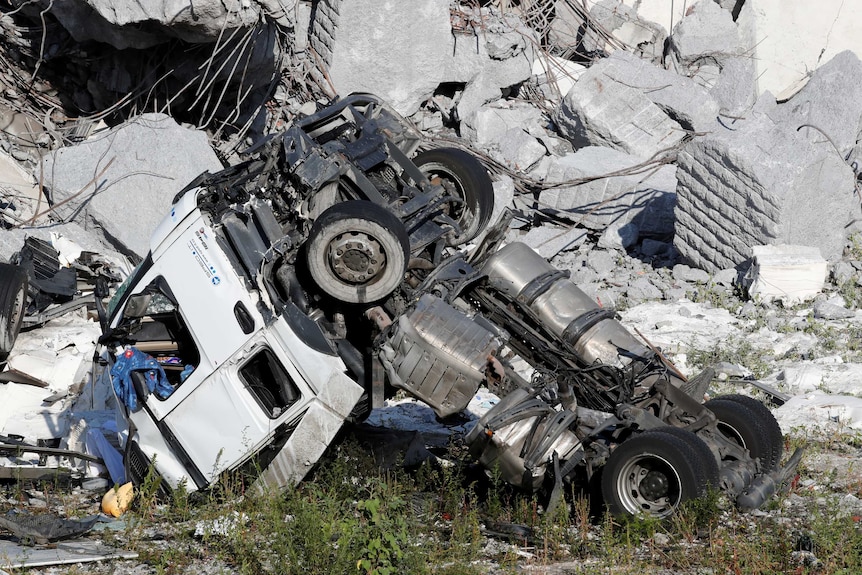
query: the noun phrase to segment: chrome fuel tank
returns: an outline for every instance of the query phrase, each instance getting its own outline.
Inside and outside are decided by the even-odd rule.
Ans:
[[[649,349],[638,341],[615,319],[612,311],[600,307],[591,298],[568,279],[568,273],[555,268],[526,244],[515,242],[505,246],[490,256],[483,268],[490,285],[533,312],[548,330],[572,346],[582,361],[588,364],[598,362],[623,368],[630,363],[633,356],[645,357],[650,354]]]

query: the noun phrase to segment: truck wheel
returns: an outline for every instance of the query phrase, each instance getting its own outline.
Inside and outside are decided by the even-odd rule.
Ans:
[[[351,201],[337,204],[327,209],[314,221],[306,245],[306,252],[309,270],[313,279],[324,292],[338,300],[350,303],[367,303],[381,300],[393,292],[403,280],[409,259],[409,239],[406,229],[400,219],[383,207],[368,201]]]
[[[14,344],[20,329],[25,313],[27,301],[28,279],[26,271],[15,265],[0,263],[0,363],[5,362]]]
[[[472,155],[462,150],[454,148],[438,148],[421,152],[413,158],[413,162],[433,183],[442,185],[450,195],[460,198],[464,203],[452,206],[450,215],[456,220],[461,228],[461,233],[456,236],[452,234],[448,239],[449,245],[456,246],[473,239],[489,222],[494,206],[494,192],[491,180],[484,166]]]
[[[674,513],[684,501],[703,496],[708,488],[718,482],[718,465],[710,453],[709,458],[701,446],[704,442],[691,432],[682,429],[658,428],[633,437],[623,442],[612,452],[602,473],[602,494],[610,513],[618,516],[644,514],[659,518],[664,518]]]
[[[770,471],[776,469],[780,462],[783,450],[783,438],[780,427],[770,410],[760,401],[743,395],[720,396],[705,403],[705,407],[713,412],[718,420],[718,429],[727,437],[749,451],[752,458],[760,459],[762,471]]]

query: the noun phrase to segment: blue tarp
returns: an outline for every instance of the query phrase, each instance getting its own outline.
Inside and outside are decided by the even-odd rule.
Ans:
[[[130,410],[134,411],[138,409],[138,398],[132,382],[132,373],[138,371],[143,372],[149,393],[154,393],[163,398],[170,396],[174,389],[167,378],[163,368],[153,357],[131,346],[127,346],[111,369],[112,383],[116,394]]]

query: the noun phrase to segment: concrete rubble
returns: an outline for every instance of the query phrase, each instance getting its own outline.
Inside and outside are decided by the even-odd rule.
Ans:
[[[739,313],[755,315],[772,300],[809,301],[816,320],[860,323],[860,311],[839,298],[818,295],[859,282],[862,264],[845,256],[862,219],[859,177],[862,167],[862,45],[839,51],[825,44],[799,90],[795,78],[764,76],[760,56],[773,48],[761,43],[774,18],[752,0],[732,2],[702,0],[672,14],[657,2],[585,1],[586,11],[570,2],[475,5],[444,0],[376,3],[366,0],[157,3],[76,0],[68,2],[16,2],[21,20],[0,16],[6,42],[21,54],[0,76],[0,262],[13,261],[27,236],[101,255],[124,275],[148,252],[150,234],[168,213],[174,196],[195,177],[237,161],[237,152],[330,97],[360,91],[377,94],[444,146],[458,138],[486,158],[494,179],[496,222],[506,207],[515,211],[507,239],[526,243],[570,273],[583,290],[605,306],[632,305],[625,315],[685,366],[685,352],[732,337],[738,328],[723,310],[697,307],[688,300],[703,289],[735,290],[748,270],[751,305]],[[33,440],[63,440],[67,449],[87,451],[87,433],[115,432],[103,416],[111,394],[86,389],[89,365],[99,332],[93,313],[80,310],[21,335],[5,368],[45,384],[0,384],[0,434]],[[778,413],[783,427],[793,427],[801,412],[825,425],[836,412],[855,429],[862,428],[862,405],[852,401],[836,409],[834,396],[860,394],[858,387],[839,383],[858,376],[858,366],[808,363],[773,374],[768,382],[795,396]],[[42,9],[60,26],[45,41],[44,84],[34,83],[36,96],[24,94],[15,69],[40,59],[26,55],[24,23],[36,24]],[[134,72],[148,53],[170,54],[169,45],[187,46],[189,57],[164,74]],[[810,345],[800,337],[775,344],[775,356]],[[111,477],[107,469],[78,462],[72,466],[85,475]],[[22,125],[21,111],[29,105],[39,122]],[[541,23],[526,17],[547,4]],[[627,270],[618,269],[626,254],[637,260]],[[79,44],[79,54],[64,48],[70,41]]]
[[[45,157],[43,168],[43,183],[55,209],[55,217],[62,221],[72,221],[100,231],[108,244],[142,258],[149,250],[149,235],[165,216],[176,194],[190,181],[205,171],[217,172],[222,166],[203,132],[186,129],[180,126],[168,115],[144,114],[117,128],[104,131],[79,144],[60,148]]]

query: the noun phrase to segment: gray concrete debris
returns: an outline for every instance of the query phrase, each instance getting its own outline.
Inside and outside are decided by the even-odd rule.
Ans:
[[[626,292],[626,296],[630,303],[634,304],[645,301],[662,299],[663,295],[661,290],[651,283],[649,279],[645,277],[639,277],[630,283]]]
[[[708,273],[699,269],[694,269],[687,265],[683,264],[676,264],[672,270],[672,277],[676,280],[694,283],[709,283],[710,277]]]
[[[597,246],[609,249],[627,249],[636,244],[640,235],[640,230],[638,226],[632,222],[621,223],[615,223],[607,227],[598,239]]]
[[[321,0],[317,5],[311,27],[311,46],[322,61],[317,63],[328,68],[328,77],[336,93],[345,95],[355,91],[369,92],[380,96],[400,112],[408,115],[416,111],[422,102],[429,97],[444,79],[442,62],[451,60],[453,51],[453,39],[448,0],[422,0],[420,4],[400,2],[377,5],[363,0]]]
[[[178,38],[191,42],[213,42],[239,28],[250,28],[262,21],[264,14],[275,17],[284,25],[292,23],[296,3],[283,0],[231,0],[224,2],[213,0],[198,0],[192,5],[186,2],[138,2],[131,0],[73,0],[65,2],[51,2],[49,10],[78,42],[93,40],[109,43],[118,49],[134,48],[145,49]]]
[[[575,228],[559,228],[548,226],[532,227],[525,235],[515,230],[510,230],[508,238],[511,241],[517,241],[525,243],[545,259],[550,259],[562,251],[575,249],[586,241],[587,235],[583,229]]]
[[[722,115],[732,117],[745,116],[757,100],[757,87],[756,66],[753,59],[746,56],[728,58],[724,60],[721,67],[721,72],[710,90],[710,94],[717,104]]]
[[[321,61],[316,63],[328,70],[325,79],[339,95],[355,91],[372,92],[382,97],[401,113],[410,115],[444,83],[462,83],[465,87],[458,103],[458,115],[465,117],[486,102],[499,99],[503,89],[530,79],[533,56],[533,35],[518,19],[505,18],[486,8],[476,15],[468,7],[452,14],[449,0],[424,0],[420,3],[389,3],[382,5],[366,0],[323,0],[317,4],[311,30],[311,44]]]
[[[650,63],[625,51],[616,51],[607,58],[595,63],[593,67],[615,80],[639,91],[685,129],[697,132],[705,132],[714,129],[719,109],[718,104],[708,90],[699,85],[693,80]]]
[[[691,142],[679,153],[675,245],[682,256],[696,266],[711,272],[737,266],[750,258],[752,246],[767,244],[793,244],[817,247],[828,260],[841,257],[845,241],[845,226],[860,216],[860,206],[854,194],[854,174],[836,153],[812,145],[790,125],[774,123],[763,115],[750,120],[735,124],[735,131],[720,130]]]
[[[604,278],[608,277],[613,270],[619,267],[619,254],[615,251],[604,249],[594,249],[589,252],[587,263],[598,275],[599,277]]]
[[[500,101],[482,106],[463,119],[461,126],[461,135],[484,147],[493,144],[499,144],[504,138],[506,133],[513,128],[518,128],[526,131],[536,137],[547,133],[544,128],[547,122],[538,108],[524,102],[515,102]]]
[[[639,18],[636,9],[618,0],[602,0],[594,5],[589,11],[590,21],[586,26],[581,45],[583,53],[592,54],[609,53],[615,51],[615,45],[623,44],[630,47],[635,53],[647,60],[657,62],[661,60],[664,44],[667,37],[667,31],[659,25]],[[606,34],[610,34],[614,40],[606,40]]]
[[[737,281],[740,273],[734,268],[727,269],[721,270],[714,274],[712,280],[715,284],[727,287],[732,287]]]
[[[535,138],[520,128],[511,128],[505,135],[498,148],[499,153],[493,155],[514,171],[526,172],[548,153],[546,148]]]
[[[219,171],[222,167],[204,133],[179,126],[171,117],[160,114],[144,114],[75,146],[61,148],[46,156],[44,162],[44,183],[55,205],[68,201],[55,209],[55,216],[65,221],[74,221],[88,229],[98,229],[115,249],[142,257],[148,252],[150,234],[166,215],[175,195],[194,178],[204,171]]]
[[[571,219],[586,227],[599,230],[614,225],[618,228],[633,221],[641,231],[657,236],[672,236],[674,228],[673,212],[675,201],[676,178],[674,166],[667,165],[656,168],[651,167],[640,173],[603,178],[578,185],[565,185],[541,191],[539,201],[543,207],[567,212]],[[587,177],[599,177],[622,170],[627,170],[640,163],[640,159],[625,153],[608,148],[590,146],[560,158],[552,157],[545,179],[547,185]]]
[[[843,298],[839,296],[825,300],[819,300],[815,302],[813,310],[814,312],[814,317],[818,319],[833,320],[847,319],[855,317],[856,313],[855,311],[847,308],[844,304]]]
[[[776,119],[781,119],[800,131],[810,141],[833,153],[837,151],[845,159],[857,144],[862,116],[862,62],[852,51],[845,51],[838,54],[815,71],[807,84],[787,102],[777,106]]]
[[[854,279],[855,273],[853,265],[846,261],[841,260],[835,263],[832,269],[831,276],[834,282],[839,286]]]
[[[555,115],[555,121],[561,134],[572,142],[576,148],[592,145],[610,147],[646,159],[678,144],[685,135],[684,130],[663,111],[640,91],[605,74],[602,66],[593,66],[583,74],[575,85],[564,98]]]
[[[674,28],[670,36],[670,47],[675,60],[684,67],[701,66],[708,63],[719,64],[722,58],[744,53],[744,48],[740,46],[739,30],[733,21],[731,13],[723,9],[713,1],[701,0],[690,7],[686,15]]]
[[[669,42],[673,63],[677,71],[693,79],[710,90],[713,97],[718,103],[723,114],[733,116],[742,115],[757,99],[757,73],[752,54],[753,46],[748,38],[742,34],[734,21],[731,13],[712,1],[703,0],[693,5],[686,15],[673,29]]]

